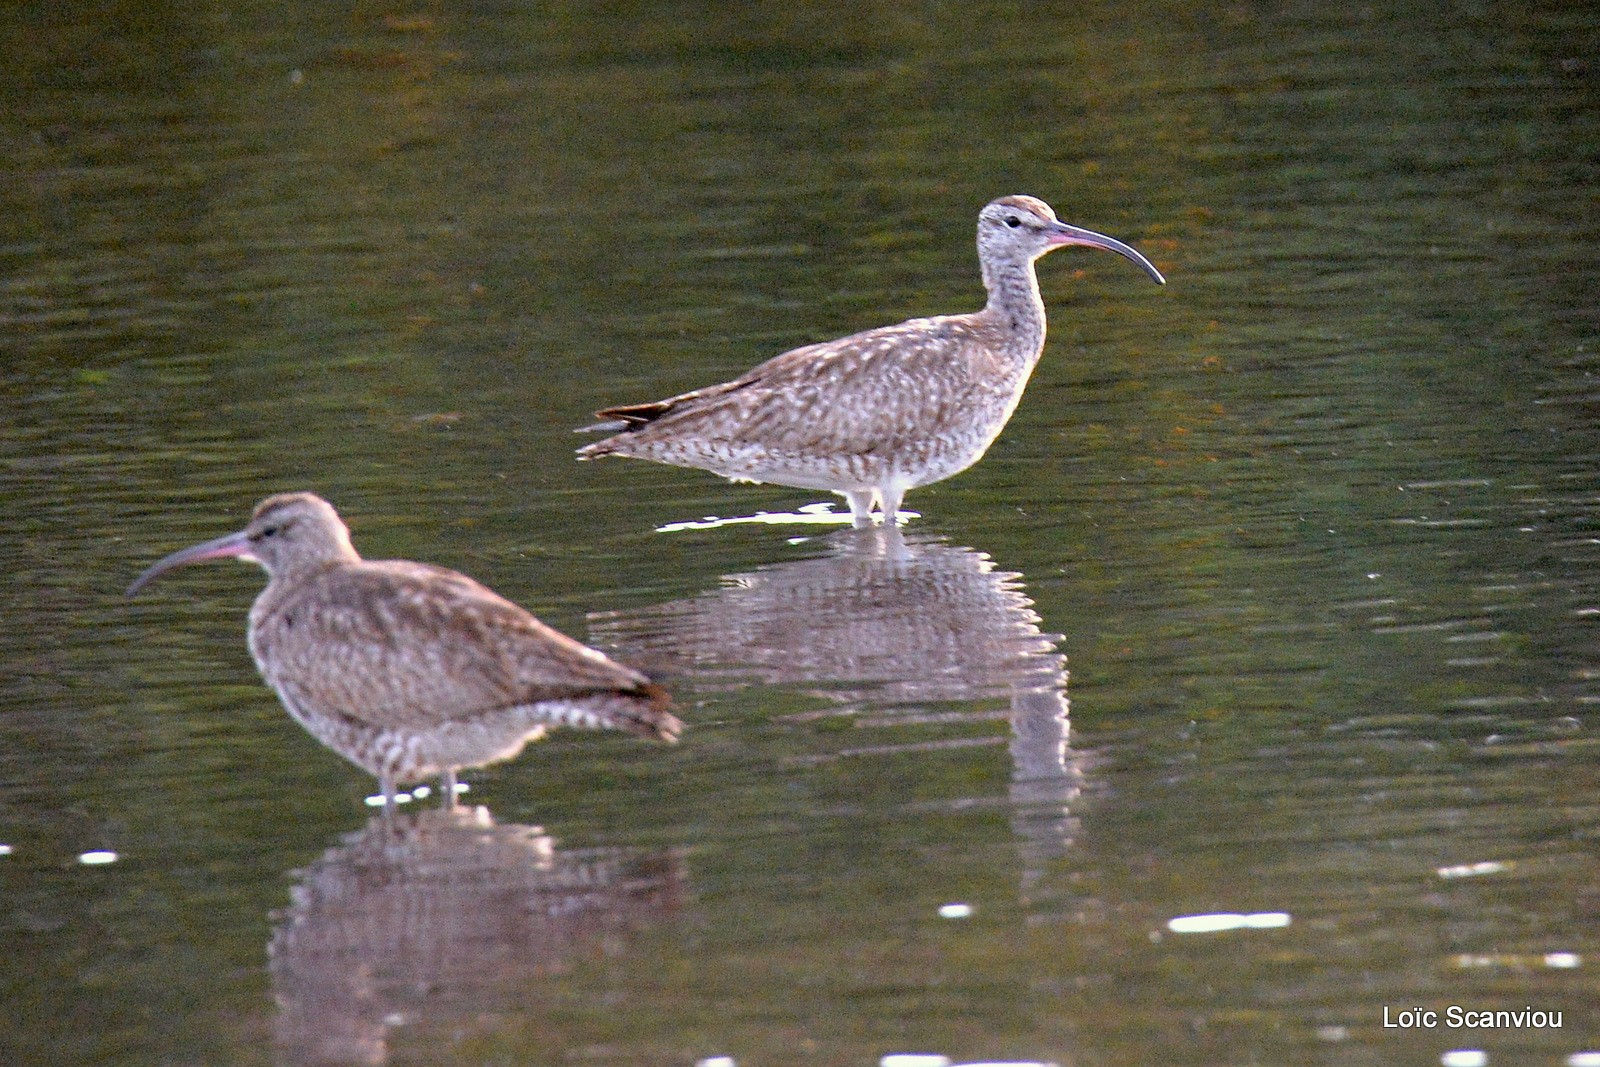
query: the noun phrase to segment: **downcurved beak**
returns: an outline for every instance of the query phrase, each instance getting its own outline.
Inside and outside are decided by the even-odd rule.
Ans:
[[[245,530],[176,551],[156,562],[137,577],[126,589],[125,595],[131,597],[166,572],[186,564],[220,558],[237,558],[251,562],[255,561],[251,544]]]
[[[1051,247],[1067,245],[1081,245],[1095,247],[1115,252],[1136,263],[1158,284],[1165,284],[1165,278],[1154,265],[1134,248],[1111,237],[1067,224],[1057,222],[1051,235]]]

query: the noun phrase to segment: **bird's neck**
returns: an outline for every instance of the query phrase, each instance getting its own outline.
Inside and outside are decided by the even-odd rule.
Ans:
[[[987,304],[980,314],[1005,334],[1007,347],[1030,363],[1038,358],[1043,346],[1046,330],[1046,315],[1032,260],[983,263],[983,278],[988,294]]]
[[[362,563],[361,557],[346,545],[345,551],[299,558],[287,563],[281,561],[270,570],[268,584],[258,597],[254,613],[270,613],[280,603],[293,597],[296,592],[327,572]]]

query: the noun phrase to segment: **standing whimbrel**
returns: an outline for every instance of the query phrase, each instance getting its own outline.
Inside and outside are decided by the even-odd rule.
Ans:
[[[151,566],[127,588],[130,596],[173,567],[228,556],[262,565],[270,579],[249,613],[248,644],[259,670],[295,720],[325,745],[378,778],[390,803],[398,784],[442,776],[448,801],[453,799],[457,770],[509,759],[554,726],[619,729],[643,737],[674,741],[683,726],[669,711],[668,694],[639,673],[551,629],[521,608],[461,573],[408,560],[366,561],[352,547],[347,528],[330,503],[310,493],[289,493],[263,499],[244,530],[173,553]]]
[[[1046,319],[1033,262],[1059,246],[1084,245],[1115,251],[1140,265],[1156,283],[1165,283],[1160,271],[1135,249],[1110,237],[1059,222],[1049,205],[1031,196],[1007,196],[987,204],[978,215],[977,242],[988,303],[976,313],[918,319],[792,350],[765,362],[735,380],[651,403],[603,409],[597,416],[613,421],[590,428],[622,431],[578,450],[581,459],[620,455],[709,470],[729,478],[838,492],[847,498],[855,526],[867,526],[875,503],[887,522],[893,522],[905,491],[955,475],[980,459],[1012,415],[1044,346]]]

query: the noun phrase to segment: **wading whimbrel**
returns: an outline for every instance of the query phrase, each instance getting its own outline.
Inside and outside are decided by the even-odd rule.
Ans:
[[[643,737],[674,741],[683,726],[669,711],[668,695],[645,676],[546,626],[531,614],[461,573],[408,560],[366,561],[352,547],[347,528],[330,503],[310,493],[289,493],[262,500],[244,530],[175,552],[152,565],[127,588],[130,596],[173,567],[228,556],[262,565],[270,579],[249,613],[248,642],[254,660],[293,718],[324,744],[379,779],[386,799],[392,802],[398,784],[442,776],[448,801],[454,798],[456,771],[512,758],[552,726],[619,729]]]
[[[1059,222],[1049,205],[1031,196],[1008,196],[987,204],[978,215],[977,244],[988,303],[976,313],[918,319],[792,350],[762,364],[736,379],[653,403],[607,408],[596,414],[607,421],[588,429],[622,431],[578,450],[580,459],[619,455],[708,470],[730,478],[836,492],[847,497],[856,526],[868,525],[874,503],[892,523],[905,491],[955,475],[980,459],[1012,415],[1044,346],[1046,319],[1033,262],[1059,246],[1082,245],[1112,250],[1139,264],[1156,283],[1165,283],[1160,271],[1135,249],[1110,237]]]

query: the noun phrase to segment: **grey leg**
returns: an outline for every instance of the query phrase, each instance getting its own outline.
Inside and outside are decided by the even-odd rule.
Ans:
[[[893,527],[899,523],[897,517],[904,493],[904,489],[886,488],[881,491],[882,520],[885,526]]]
[[[857,528],[864,528],[871,525],[871,514],[872,506],[877,494],[874,490],[845,491],[851,511],[853,525]]]

